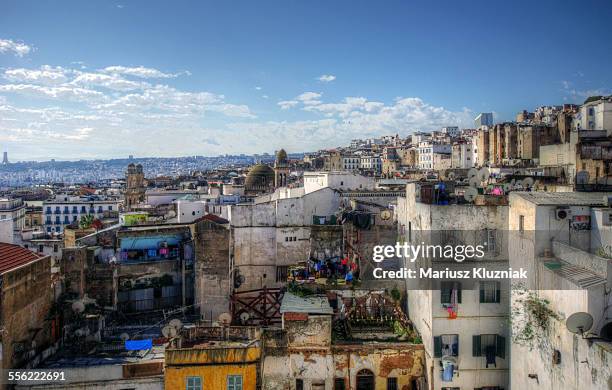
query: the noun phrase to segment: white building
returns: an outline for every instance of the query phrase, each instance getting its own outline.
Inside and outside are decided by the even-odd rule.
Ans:
[[[360,169],[365,170],[370,170],[379,173],[382,171],[382,160],[379,155],[364,154],[360,156]]]
[[[350,154],[352,155],[342,155],[342,166],[343,170],[350,171],[354,171],[359,169],[360,167],[360,156],[358,155],[354,155]]]
[[[523,266],[531,277],[521,286],[515,285],[511,298],[512,311],[521,314],[513,316],[513,341],[511,349],[512,363],[511,382],[513,389],[561,389],[565,390],[608,389],[612,380],[612,301],[610,293],[612,286],[612,219],[612,211],[602,193],[578,193],[515,192],[510,194],[509,227],[514,245],[510,249],[510,265],[514,268]],[[584,336],[570,332],[566,325],[567,317],[578,312],[588,313],[593,319],[593,325]],[[533,321],[533,314],[524,303],[526,297],[546,310],[539,311],[547,314],[538,321]],[[610,193],[605,196],[612,198]]]
[[[232,231],[232,242],[233,264],[238,273],[243,279],[240,289],[245,290],[259,289],[265,287],[279,287],[285,284],[288,268],[306,260],[311,256],[311,231],[314,217],[329,218],[337,212],[340,202],[340,193],[329,187],[325,187],[305,194],[298,191],[294,192],[295,197],[283,197],[292,194],[284,191],[274,194],[274,200],[270,196],[258,198],[254,204],[240,204],[230,206],[228,217]]]
[[[323,188],[329,188],[341,190],[371,190],[375,188],[375,180],[371,177],[366,177],[356,173],[341,171],[332,171],[330,172],[304,172],[304,188],[306,194],[316,191]]]
[[[460,133],[459,127],[455,126],[445,126],[447,127],[442,127],[441,130],[442,133],[447,135],[450,137],[457,137]]]
[[[451,144],[442,144],[434,143],[427,141],[421,141],[418,146],[418,155],[419,159],[418,164],[419,169],[426,170],[430,170],[443,169],[445,168],[437,167],[435,165],[435,154],[446,154],[450,159],[451,151]],[[450,160],[449,162],[449,168],[450,166]]]
[[[422,285],[420,280],[406,278],[408,314],[421,335],[425,349],[428,381],[432,389],[508,389],[509,367],[509,290],[496,281],[482,280],[459,281],[455,280]],[[416,246],[422,242],[445,245],[455,241],[465,244],[486,244],[485,256],[481,259],[460,263],[470,267],[507,268],[507,255],[508,241],[504,232],[507,226],[508,206],[479,206],[472,204],[455,204],[445,205],[427,204],[420,200],[421,189],[419,183],[407,183],[406,198],[398,198],[397,216],[400,240]],[[428,260],[420,259],[413,263],[405,262],[404,267],[435,265],[441,269],[448,267],[455,270],[459,263],[452,260]],[[443,366],[449,362],[454,362],[448,376],[444,375]],[[455,313],[451,317],[449,307]]]
[[[21,198],[0,198],[0,242],[8,243],[12,244],[18,241],[17,233],[23,229],[25,225],[25,221],[26,207]]]
[[[107,199],[95,197],[60,195],[58,194],[54,199],[43,202],[43,208],[44,228],[47,233],[59,233],[63,232],[65,226],[78,221],[85,215],[92,215],[95,219],[100,219],[110,212],[118,212],[121,201],[113,199]]]
[[[473,145],[471,139],[467,140],[462,140],[458,142],[453,143],[452,148],[452,168],[456,168],[467,169],[471,168],[475,166],[473,158],[474,158]]]
[[[608,96],[600,99],[591,101],[586,103],[581,106],[579,112],[575,118],[578,126],[578,130],[607,130],[608,135],[612,134],[612,96]]]

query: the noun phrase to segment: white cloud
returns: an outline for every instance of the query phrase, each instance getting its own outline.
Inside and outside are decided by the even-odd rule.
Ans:
[[[337,77],[333,75],[323,74],[316,79],[320,81],[321,82],[328,83],[334,81],[336,78]]]
[[[269,99],[269,96],[264,94],[265,95],[260,96],[264,99]]]
[[[32,47],[24,43],[18,42],[8,39],[0,39],[0,53],[7,53],[12,52],[15,56],[22,57],[30,53],[33,49]]]
[[[312,101],[318,101],[316,100],[322,96],[322,94],[321,93],[311,92],[304,92],[296,97],[295,99],[303,102]]]
[[[262,90],[262,87],[260,86],[255,86],[255,90],[259,90],[257,91]]]
[[[80,73],[70,84],[91,87],[103,87],[111,90],[120,91],[128,91],[145,88],[150,85],[146,83],[133,81],[124,79],[117,74],[111,74],[111,75],[96,73]]]
[[[49,85],[49,86],[62,84],[69,80],[69,76],[71,71],[61,67],[52,67],[44,64],[40,69],[29,69],[21,68],[9,69],[4,72],[2,76],[5,79],[12,82],[21,83],[30,83],[44,85]]]
[[[141,66],[136,67],[114,66],[110,66],[100,70],[104,73],[111,73],[123,75],[127,75],[142,78],[173,78],[177,77],[182,73],[173,74],[165,73],[153,68],[148,68]],[[185,74],[190,75],[190,72],[182,72]]]
[[[105,100],[105,95],[98,91],[76,87],[66,86],[42,86],[30,84],[7,84],[3,85],[0,85],[0,92],[13,93],[31,97],[53,99],[91,103],[97,101]]]
[[[286,100],[284,101],[280,101],[277,103],[282,110],[286,110],[294,107],[298,105],[299,102],[295,100]]]

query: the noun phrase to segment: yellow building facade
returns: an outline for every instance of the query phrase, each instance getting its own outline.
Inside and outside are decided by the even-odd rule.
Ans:
[[[221,345],[175,349],[167,349],[165,353],[165,389],[172,390],[255,390],[257,379],[257,366],[261,356],[261,350],[259,346],[230,345]]]

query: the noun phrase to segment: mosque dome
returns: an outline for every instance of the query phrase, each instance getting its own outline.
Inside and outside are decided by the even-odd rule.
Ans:
[[[270,166],[260,163],[252,167],[249,171],[246,177],[245,182],[245,190],[250,191],[264,191],[273,186],[274,182],[274,170]]]

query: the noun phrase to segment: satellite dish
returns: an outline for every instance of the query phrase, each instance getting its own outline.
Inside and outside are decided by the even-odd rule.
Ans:
[[[242,312],[240,315],[240,319],[242,323],[246,323],[250,318],[250,314],[247,312]]]
[[[583,335],[583,334],[591,329],[593,325],[593,317],[589,313],[583,312],[578,312],[569,316],[566,322],[566,327],[571,333]]]
[[[176,336],[178,334],[177,329],[169,325],[167,325],[162,328],[162,335],[167,338],[171,338]]]
[[[473,202],[477,195],[478,195],[478,191],[473,187],[467,187],[465,191],[463,197],[464,195],[464,199],[469,202]]]
[[[221,313],[218,318],[219,322],[220,323],[224,325],[228,325],[231,323],[232,317],[230,313],[224,312],[225,313]]]
[[[477,188],[480,186],[481,182],[477,176],[476,176],[469,178],[469,186],[473,188]]]
[[[457,177],[456,176],[455,172],[450,172],[447,176],[449,180],[453,180]]]
[[[515,188],[520,190],[523,189],[523,182],[521,180],[517,180],[514,184]]]
[[[390,211],[385,209],[380,213],[381,219],[386,220],[390,219],[391,217],[391,213]]]
[[[523,185],[525,188],[529,188],[533,187],[534,183],[534,182],[533,178],[529,177],[523,180]]]
[[[125,341],[129,340],[130,337],[128,333],[123,333],[120,335],[120,339],[123,341]]]
[[[476,177],[478,174],[478,170],[475,168],[470,168],[467,175],[468,179],[473,178],[471,177]]]
[[[576,183],[581,185],[588,184],[589,179],[589,175],[588,171],[579,171],[576,175]]]
[[[181,329],[183,325],[181,321],[182,320],[176,319],[172,319],[169,323],[168,325],[178,331],[179,330]]]
[[[503,189],[505,193],[506,193],[512,190],[512,184],[508,183],[504,183],[503,185]]]
[[[487,181],[490,177],[490,172],[488,168],[484,167],[478,171],[478,175],[477,176],[481,182]]]
[[[72,310],[77,313],[81,313],[84,312],[85,308],[85,304],[81,301],[74,301],[72,305]]]

